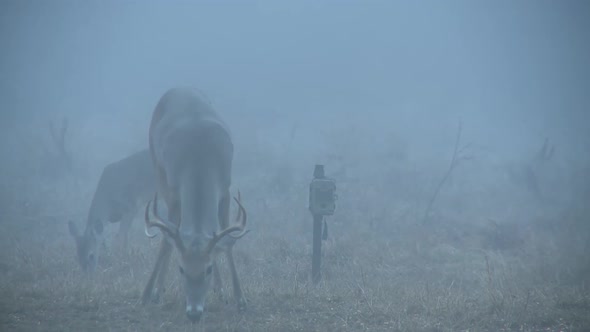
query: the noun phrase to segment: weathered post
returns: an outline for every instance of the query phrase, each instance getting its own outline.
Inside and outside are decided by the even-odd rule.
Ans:
[[[312,265],[312,280],[315,285],[321,280],[321,240],[327,236],[327,226],[324,221],[324,235],[322,238],[322,226],[325,216],[333,215],[335,208],[335,202],[336,198],[335,191],[336,188],[334,180],[325,177],[324,169],[324,165],[316,165],[314,170],[313,179],[310,184],[309,207],[313,217],[313,242]]]

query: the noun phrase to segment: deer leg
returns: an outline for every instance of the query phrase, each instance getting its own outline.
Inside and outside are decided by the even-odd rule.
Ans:
[[[233,255],[233,249],[231,246],[226,252],[227,259],[232,277],[232,281],[234,297],[236,299],[239,311],[242,311],[246,309],[247,305],[246,299],[243,296],[238,274],[235,265]]]
[[[133,221],[133,216],[126,216],[120,220],[120,224],[119,228],[118,237],[119,246],[125,251],[127,250],[128,238],[129,230]]]
[[[216,261],[214,264],[213,262],[213,268],[214,286],[214,290],[218,295],[220,300],[223,301],[224,297],[223,287],[221,277],[217,263]]]
[[[159,273],[157,279],[157,283],[156,294],[157,298],[159,294],[164,292],[164,284],[167,272],[168,272],[169,266],[172,250],[172,242],[167,238],[164,240],[167,244],[166,249],[161,255],[162,260]],[[181,224],[180,223],[180,206],[174,205],[169,211],[168,216],[171,221],[177,225]]]
[[[165,240],[162,243],[159,254],[153,269],[151,273],[142,295],[142,304],[146,304],[151,298],[154,283],[159,271],[161,263],[161,254]]]
[[[243,296],[239,280],[233,257],[233,247],[230,247],[225,251],[230,270],[232,277],[233,292],[238,304],[238,310],[242,311],[246,309],[246,301]],[[220,226],[224,228],[228,227],[229,223],[229,210],[230,196],[228,192],[225,196],[220,203],[219,208],[219,214]]]
[[[156,303],[158,299],[158,293],[153,291],[154,282],[156,281],[156,277],[159,275],[163,265],[165,256],[170,256],[171,246],[169,242],[165,239],[163,239],[161,245],[156,262],[149,279],[143,292],[142,299],[142,303],[144,304],[151,300]]]
[[[228,192],[219,204],[218,213],[220,225],[222,229],[228,227],[229,223],[229,209],[230,197]],[[222,282],[218,264],[215,261],[213,265],[214,281],[214,289],[219,295],[220,300],[223,301],[224,294]]]
[[[160,271],[158,275],[157,287],[155,292],[156,296],[156,298],[159,298],[159,294],[163,293],[164,291],[164,286],[165,278],[169,268],[169,264],[172,251],[172,246],[168,240],[163,240],[168,244],[165,251],[162,256],[162,262],[160,267]]]

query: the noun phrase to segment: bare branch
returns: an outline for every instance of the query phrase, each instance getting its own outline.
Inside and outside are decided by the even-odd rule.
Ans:
[[[61,127],[59,128],[59,132],[55,127],[53,121],[50,121],[50,132],[53,142],[58,154],[58,156],[64,163],[67,168],[70,169],[71,163],[70,157],[68,152],[66,148],[66,136],[68,128],[68,119],[64,116],[62,119]]]
[[[431,197],[425,210],[424,215],[422,222],[424,224],[426,224],[428,220],[428,216],[441,189],[450,176],[452,172],[461,161],[467,160],[471,160],[473,157],[470,155],[464,155],[465,151],[471,146],[471,142],[467,144],[461,148],[459,148],[462,131],[462,124],[463,123],[459,122],[457,132],[452,158],[448,169],[441,180],[438,184],[433,193]]]

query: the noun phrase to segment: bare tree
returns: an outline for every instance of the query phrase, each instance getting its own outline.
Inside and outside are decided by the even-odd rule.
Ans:
[[[424,212],[424,216],[422,222],[425,225],[428,221],[428,217],[431,211],[435,201],[441,189],[448,179],[453,171],[458,165],[461,162],[467,160],[472,159],[472,156],[465,153],[470,148],[470,143],[460,148],[460,143],[462,131],[462,124],[463,123],[459,122],[457,132],[452,158],[449,167],[443,177],[435,188],[429,200]]]
[[[68,119],[64,116],[62,119],[60,128],[58,130],[52,121],[49,123],[51,138],[57,153],[57,157],[60,162],[68,171],[71,170],[71,160],[70,155],[66,147],[66,136],[68,128]]]

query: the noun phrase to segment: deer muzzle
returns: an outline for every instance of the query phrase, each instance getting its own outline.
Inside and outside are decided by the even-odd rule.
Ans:
[[[187,305],[186,308],[186,314],[189,320],[193,323],[200,321],[201,317],[203,313],[203,307],[201,306],[197,306]]]

